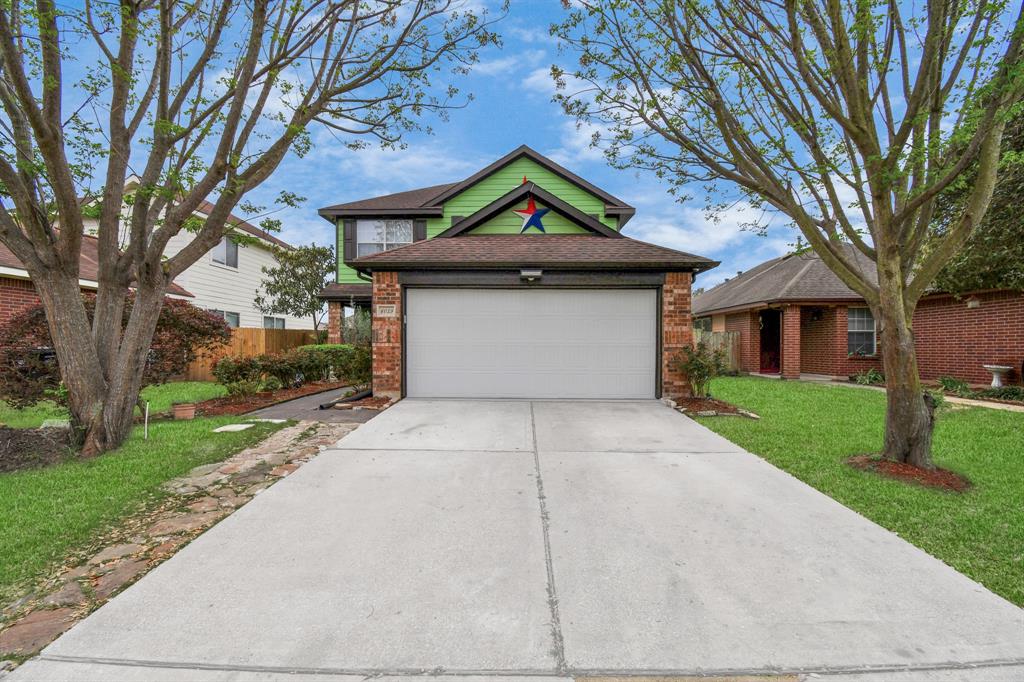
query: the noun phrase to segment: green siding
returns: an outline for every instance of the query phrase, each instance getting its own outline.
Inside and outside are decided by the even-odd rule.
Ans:
[[[443,217],[427,219],[427,238],[433,238],[450,227],[454,216],[467,217],[520,185],[524,176],[530,181],[578,209],[584,213],[597,216],[602,223],[614,229],[618,229],[618,219],[604,215],[604,201],[553,173],[527,158],[520,158],[468,188],[445,202]],[[509,209],[481,226],[472,230],[470,234],[519,234],[523,221]],[[560,215],[550,211],[543,219],[546,232],[556,234],[578,233],[587,231]],[[339,257],[337,282],[342,283],[365,283],[352,268],[345,265]],[[341,220],[337,224],[337,241],[340,257],[343,240]],[[526,208],[526,200],[514,208]],[[528,233],[537,234],[536,230],[531,228]]]
[[[523,220],[510,209],[464,234],[482,235],[493,234],[517,234],[521,232]],[[559,214],[552,211],[545,215],[542,219],[546,234],[569,234],[588,233],[587,229],[583,228]],[[536,228],[532,227],[525,234],[541,234]],[[525,199],[520,207],[516,205],[516,209],[527,207]],[[546,208],[541,203],[536,204],[538,209]]]
[[[556,175],[527,158],[523,157],[513,162],[448,200],[444,205],[444,217],[429,219],[427,223],[427,238],[434,237],[451,226],[453,216],[468,216],[522,184],[523,177],[534,183],[585,213],[597,215],[604,224],[614,229],[618,228],[617,218],[604,216],[604,201]],[[518,223],[510,222],[507,232],[518,233],[521,228],[521,219]],[[515,219],[510,209],[509,216]]]
[[[354,269],[344,264],[343,260],[344,256],[343,249],[343,220],[339,219],[336,224],[336,242],[337,248],[338,270],[337,282],[345,284],[357,283],[366,284],[367,281],[359,277]]]

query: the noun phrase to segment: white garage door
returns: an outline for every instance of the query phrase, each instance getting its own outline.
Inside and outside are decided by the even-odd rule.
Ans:
[[[509,289],[410,289],[406,290],[406,394],[411,397],[574,398],[615,399],[656,397],[657,298],[654,290],[603,289],[599,290]]]

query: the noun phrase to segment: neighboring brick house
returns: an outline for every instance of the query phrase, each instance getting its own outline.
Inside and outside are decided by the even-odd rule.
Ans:
[[[40,300],[28,273],[19,259],[4,245],[0,243],[0,325],[4,325],[15,315],[25,309],[39,304]],[[79,266],[80,288],[84,292],[97,290],[98,242],[95,238],[85,235],[82,239]],[[194,298],[192,293],[173,283],[168,292],[169,297],[190,299]]]
[[[791,254],[766,262],[694,297],[693,313],[700,326],[714,330],[739,332],[741,371],[777,375],[796,379],[801,373],[845,377],[871,368],[882,369],[877,326],[864,300],[849,288],[813,253]],[[986,364],[1005,364],[1016,368],[1010,380],[1019,380],[1024,360],[1024,292],[1003,290],[976,292],[958,296],[932,292],[919,302],[913,321],[920,375],[926,381],[949,375],[974,383],[988,383],[992,376],[982,366]],[[858,260],[864,273],[873,273],[874,264],[851,247],[850,255]]]
[[[321,293],[330,308],[329,340],[340,340],[343,307],[372,308],[373,390],[378,395],[421,397],[566,398],[628,399],[686,395],[687,387],[671,361],[692,339],[690,293],[693,276],[718,264],[712,260],[627,238],[620,233],[635,209],[525,146],[519,148],[463,181],[328,207],[319,212],[338,227],[339,278]]]

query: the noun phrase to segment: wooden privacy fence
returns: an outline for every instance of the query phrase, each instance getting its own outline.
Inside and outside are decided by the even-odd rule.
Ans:
[[[740,371],[740,332],[714,332],[694,329],[694,343],[704,340],[712,349],[720,349],[724,351],[726,367],[731,371]]]
[[[244,328],[234,328],[229,343],[213,352],[202,355],[189,366],[182,378],[191,381],[215,381],[212,369],[218,359],[228,356],[250,357],[266,354],[274,354],[304,345],[316,343],[316,334],[311,330]]]

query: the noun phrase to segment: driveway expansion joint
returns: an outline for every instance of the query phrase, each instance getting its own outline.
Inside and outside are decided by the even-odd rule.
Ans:
[[[537,443],[536,422],[534,410],[534,403],[530,401],[530,415],[531,437],[535,469],[535,475],[540,509],[547,581],[548,604],[551,615],[551,627],[553,644],[552,653],[556,662],[556,672],[561,674],[567,671],[567,665],[565,657],[564,642],[560,618],[558,598],[553,567],[549,528],[549,516],[544,489]]]

